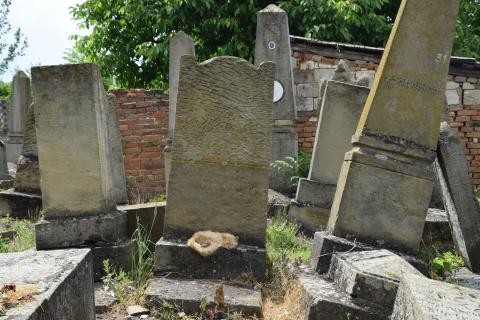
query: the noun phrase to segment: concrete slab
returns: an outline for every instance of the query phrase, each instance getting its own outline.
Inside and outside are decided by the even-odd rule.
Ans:
[[[457,281],[457,284],[466,287],[473,289],[480,290],[480,274],[478,274],[471,272],[468,268],[464,267],[462,267],[455,275],[454,279]]]
[[[312,320],[342,320],[346,319],[365,320],[371,320],[390,319],[391,310],[358,298],[355,298],[344,292],[336,288],[333,282],[329,281],[327,277],[312,273],[302,273],[298,275],[298,279],[301,289],[301,305],[306,314],[305,319]]]
[[[215,286],[222,282],[211,280],[184,280],[161,278],[155,278],[150,283],[145,292],[145,296],[148,301],[160,308],[162,307],[164,302],[174,305],[187,314],[194,314],[198,312],[201,303],[205,301],[213,301],[215,296]],[[261,316],[261,306],[262,302],[260,289],[250,289],[224,284],[224,289],[225,303],[228,310],[232,311],[242,312],[243,314],[253,316]]]
[[[16,294],[24,298],[25,302],[6,311],[6,315],[0,317],[0,319],[57,320],[65,319],[78,320],[95,320],[94,288],[93,283],[92,256],[89,249],[71,249],[67,250],[38,251],[30,250],[19,253],[0,254],[0,285],[2,289],[7,285],[15,285]]]
[[[258,281],[263,281],[265,278],[265,249],[252,246],[239,245],[236,249],[228,250],[224,248],[219,248],[214,255],[207,257],[202,257],[182,242],[167,241],[163,239],[157,242],[155,250],[155,272],[159,274],[167,273],[171,273],[180,278],[188,278],[197,279],[201,278],[233,280],[239,277],[243,274],[251,274]]]
[[[413,320],[422,319],[449,320],[454,319],[469,320],[480,319],[480,291],[444,282],[432,280],[422,276],[409,274],[404,276],[400,284],[392,316],[392,320]]]
[[[412,274],[423,275],[406,261],[406,260],[391,252],[383,249],[379,250],[345,253],[339,253],[333,255],[328,276],[333,280],[338,288],[355,297],[361,298],[389,308],[393,308],[395,301],[397,290],[401,277],[405,274]]]
[[[324,230],[328,220],[330,210],[322,207],[315,206],[293,200],[292,199],[288,212],[288,216],[293,219],[300,223],[302,230],[307,236],[311,236],[317,231]]]
[[[14,218],[22,219],[29,218],[32,214],[40,212],[42,205],[42,201],[41,196],[37,195],[15,192],[14,189],[8,189],[8,190],[0,192],[0,216],[5,215],[9,215]]]

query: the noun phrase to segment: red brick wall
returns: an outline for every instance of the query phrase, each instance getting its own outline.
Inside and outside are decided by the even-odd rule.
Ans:
[[[168,96],[160,91],[139,89],[129,90],[120,89],[111,91],[116,97],[115,102],[118,108],[119,124],[123,146],[125,171],[129,193],[129,197],[132,202],[145,201],[152,197],[165,193],[164,166],[163,151],[168,128]]]

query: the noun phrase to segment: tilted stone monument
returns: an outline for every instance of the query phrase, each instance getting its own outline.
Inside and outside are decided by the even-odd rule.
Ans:
[[[129,268],[131,242],[127,238],[127,226],[125,213],[116,209],[115,179],[113,177],[113,160],[109,129],[109,108],[108,101],[97,66],[93,64],[80,64],[32,68],[32,80],[35,103],[35,116],[42,195],[44,220],[35,225],[37,249],[47,249],[85,246],[92,248],[95,275],[97,279],[101,276],[103,260],[108,258],[115,265],[124,269]]]
[[[193,40],[188,35],[181,31],[180,31],[171,38],[169,44],[169,107],[168,136],[164,150],[165,172],[165,184],[168,189],[169,176],[171,169],[171,151],[172,141],[175,123],[175,118],[177,98],[178,86],[180,67],[180,60],[183,55],[195,55],[195,48]]]
[[[31,103],[30,80],[26,74],[22,71],[18,71],[13,79],[12,84],[11,102],[8,117],[8,125],[7,154],[7,161],[9,162],[16,163],[22,151],[23,138],[25,123],[25,118],[27,110]]]
[[[163,240],[156,244],[156,269],[162,272],[172,270],[183,273],[189,277],[229,277],[233,274],[238,275],[242,272],[253,272],[254,276],[264,277],[264,253],[267,209],[267,198],[271,153],[271,124],[274,63],[265,63],[256,67],[239,58],[231,57],[220,57],[198,64],[193,56],[182,56],[172,155],[172,169],[169,183]],[[205,260],[184,244],[196,231],[208,231],[231,233],[236,236],[242,249],[230,250],[218,250],[215,255]],[[212,260],[216,261],[216,274],[211,273]],[[232,264],[236,267],[221,267]],[[211,270],[205,275],[205,269]],[[190,268],[187,273],[183,268]]]
[[[17,169],[15,178],[14,189],[17,192],[41,195],[40,182],[40,178],[37,147],[35,126],[34,105],[32,104],[28,109],[26,117],[25,126],[24,143],[23,141],[22,153],[19,158],[17,164]]]
[[[342,82],[328,81],[318,122],[316,136],[308,178],[302,178],[299,182],[295,199],[290,203],[289,215],[298,220],[307,231],[312,232],[320,230],[327,223],[345,153],[351,149],[351,138],[355,131],[366,100],[369,92],[368,88]]]
[[[276,63],[275,85],[273,115],[274,126],[273,133],[272,161],[282,160],[286,157],[297,157],[298,153],[298,139],[295,129],[296,110],[291,59],[291,51],[289,34],[288,19],[287,13],[272,3],[271,5],[258,12],[257,19],[256,44],[255,49],[255,65],[259,65],[264,62],[271,61]],[[284,173],[274,169],[271,176],[270,186],[274,189],[280,191],[285,191],[289,189],[289,177]]]
[[[459,4],[459,0],[425,1],[403,0],[372,88],[363,111],[356,133],[352,138],[353,148],[345,157],[328,223],[327,230],[335,236],[414,254],[417,253],[433,188],[434,175],[432,164],[435,159],[439,133],[440,115],[444,102],[443,92],[446,82]],[[323,241],[325,237],[319,236],[312,255],[312,266],[316,269],[320,258],[326,257]]]
[[[468,174],[468,165],[465,158],[463,147],[458,138],[456,132],[448,126],[448,123],[442,122],[437,152],[438,156],[437,174],[439,178],[445,204],[445,208],[449,217],[450,228],[457,252],[463,257],[465,264],[476,273],[480,273],[480,210]]]

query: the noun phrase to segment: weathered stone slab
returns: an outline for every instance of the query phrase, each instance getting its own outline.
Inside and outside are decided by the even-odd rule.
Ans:
[[[286,197],[286,196],[271,189],[269,189],[268,192],[268,214],[270,217],[275,215],[278,214],[282,214],[286,215],[287,214],[290,203],[290,198]]]
[[[200,306],[204,301],[213,302],[215,297],[215,287],[222,282],[211,280],[180,280],[164,278],[155,278],[150,283],[145,292],[146,300],[159,308],[163,307],[164,302],[174,305],[187,314],[195,314],[199,312]],[[223,284],[224,294],[224,302],[228,310],[232,312],[241,312],[247,316],[254,316],[261,317],[262,314],[261,309],[262,304],[261,291],[257,289],[244,288]]]
[[[102,283],[96,283],[94,284],[95,296],[95,313],[98,314],[103,314],[109,312],[116,301],[113,291],[106,289],[104,284]]]
[[[342,320],[346,319],[365,320],[390,319],[391,310],[359,298],[355,298],[344,292],[336,288],[334,284],[325,277],[317,274],[303,273],[298,275],[298,281],[302,291],[300,300],[301,310],[305,310],[305,319],[312,320]]]
[[[1,142],[0,140],[0,180],[11,180],[12,178],[9,174],[7,162],[7,153],[5,145],[2,140]]]
[[[298,151],[298,138],[294,128],[293,120],[295,120],[297,114],[291,59],[291,49],[289,35],[288,17],[286,12],[275,5],[272,4],[257,13],[257,24],[255,54],[255,65],[259,66],[263,62],[270,61],[275,62],[276,66],[275,81],[275,90],[272,96],[274,101],[273,112],[273,120],[290,120],[290,125],[279,125],[274,122],[273,137],[272,161],[282,160],[286,157],[297,157]],[[270,181],[271,188],[278,191],[289,191],[289,176],[272,169]],[[312,87],[313,91],[317,91],[313,95],[318,96],[318,88]]]
[[[239,58],[231,57],[220,57],[198,64],[192,56],[182,57],[172,154],[172,169],[169,182],[165,223],[164,238],[186,240],[197,231],[206,230],[231,233],[239,237],[239,243],[264,247],[266,223],[268,179],[271,157],[271,117],[273,88],[274,64],[265,62],[258,68]]]
[[[9,162],[16,163],[19,156],[20,156],[22,149],[23,138],[25,123],[25,116],[28,108],[32,100],[30,92],[30,80],[26,74],[22,71],[18,71],[15,75],[12,82],[11,104],[8,117],[9,119],[7,145],[6,143],[7,151],[7,161]]]
[[[387,250],[383,250],[379,250],[344,253],[338,253],[333,255],[329,271],[329,278],[333,280],[337,287],[347,293],[355,297],[361,298],[383,306],[387,308],[393,308],[397,294],[397,290],[401,277],[406,274],[412,274],[423,275],[405,260],[399,256]]]
[[[456,284],[473,289],[478,290],[480,290],[480,274],[478,274],[471,272],[468,268],[464,267],[463,267],[455,273],[454,280]]]
[[[95,64],[80,64],[76,65],[64,65],[32,68],[32,81],[35,100],[35,117],[37,132],[37,145],[40,165],[41,183],[44,210],[47,218],[98,214],[113,211],[115,207],[115,201],[113,193],[113,180],[111,170],[111,154],[107,123],[108,103],[98,68]]]
[[[179,31],[170,39],[169,46],[169,112],[168,137],[166,140],[166,145],[164,150],[165,168],[165,181],[166,189],[168,189],[169,176],[171,169],[171,153],[172,141],[174,130],[177,98],[181,57],[184,55],[191,55],[195,56],[195,48],[193,40],[188,35],[181,31]]]
[[[17,169],[15,179],[14,188],[16,192],[26,193],[39,195],[41,194],[40,179],[38,156],[35,125],[34,104],[31,104],[28,108],[26,115],[22,152],[17,162]]]
[[[472,320],[480,318],[480,310],[479,306],[480,296],[480,291],[467,288],[439,281],[431,280],[426,277],[410,274],[403,277],[399,287],[394,309],[391,320],[410,320],[425,319],[448,320],[452,319],[465,320]]]
[[[445,211],[437,209],[430,208],[428,211],[423,232],[422,240],[427,247],[432,246],[441,252],[446,251],[453,250],[454,248],[450,226],[448,217]]]
[[[9,215],[12,217],[19,219],[26,219],[31,218],[36,216],[38,217],[42,207],[42,201],[41,196],[32,194],[28,194],[17,192],[16,193],[13,188],[0,192],[0,215],[4,216]]]
[[[195,56],[195,46],[193,40],[186,34],[182,31],[178,31],[169,41],[169,116],[168,137],[173,138],[174,131],[177,97],[179,83],[180,65],[181,57],[184,55],[191,55]]]
[[[106,115],[107,119],[107,132],[108,136],[107,139],[109,148],[110,146],[111,164],[112,188],[113,197],[116,204],[123,204],[128,203],[128,198],[124,165],[122,141],[122,137],[119,128],[119,123],[117,109],[115,102],[115,96],[112,94],[108,94],[108,107]]]
[[[0,255],[0,285],[3,289],[5,285],[15,285],[17,293],[27,297],[26,301],[20,305],[11,309],[7,309],[6,314],[2,319],[19,319],[40,320],[47,319],[58,320],[62,319],[83,320],[95,320],[95,314],[92,257],[89,249],[72,249],[68,250],[38,251],[30,250],[19,253],[8,253]]]
[[[326,231],[315,232],[310,263],[310,267],[318,273],[323,274],[329,270],[333,254],[340,253],[377,250],[380,248],[362,243],[356,240],[352,241],[339,237],[337,237]],[[397,252],[393,252],[399,255],[423,274],[426,274],[428,269],[426,263],[413,256],[408,255]]]
[[[340,173],[345,154],[351,147],[351,138],[355,131],[366,100],[369,92],[368,88],[337,81],[328,81],[318,122],[316,136],[308,178],[299,181],[295,200],[292,204],[289,214],[297,220],[311,232],[318,231],[320,227],[326,225],[335,193],[337,181]],[[339,72],[338,77],[347,81],[347,75],[342,77]]]
[[[217,279],[234,279],[239,277],[243,274],[249,274],[258,281],[265,281],[265,249],[252,246],[239,245],[237,248],[229,250],[224,248],[219,248],[214,255],[207,257],[203,257],[183,243],[179,243],[170,241],[161,240],[157,242],[155,249],[155,272],[158,274],[166,274],[171,273],[177,277],[198,279],[202,278]]]
[[[464,93],[464,105],[479,105],[480,103],[480,90],[465,90]]]
[[[453,238],[457,251],[464,259],[466,266],[470,267],[474,272],[480,272],[480,209],[477,203],[476,197],[469,178],[469,168],[465,158],[463,146],[458,139],[456,132],[451,129],[446,122],[442,122],[440,137],[438,145],[438,161],[437,172],[445,201],[447,213],[449,217]]]
[[[373,86],[360,119],[356,133],[352,138],[353,149],[346,156],[341,172],[327,228],[336,236],[354,238],[360,241],[413,254],[417,253],[433,188],[434,174],[430,167],[435,159],[441,111],[444,105],[444,94],[459,5],[459,0],[425,1],[403,0],[393,29],[380,64]]]

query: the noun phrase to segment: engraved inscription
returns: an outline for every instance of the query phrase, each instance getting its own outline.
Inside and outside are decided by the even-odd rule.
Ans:
[[[441,90],[437,87],[433,85],[427,83],[423,83],[419,81],[401,78],[397,76],[391,76],[387,75],[384,79],[388,87],[399,86],[406,87],[406,88],[434,95],[441,95]]]

